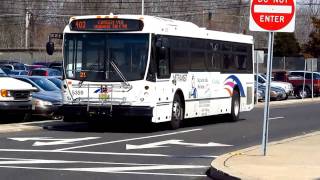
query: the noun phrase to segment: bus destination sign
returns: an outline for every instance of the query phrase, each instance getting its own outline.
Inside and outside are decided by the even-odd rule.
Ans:
[[[70,24],[70,29],[76,31],[108,31],[112,32],[127,31],[141,31],[143,28],[143,23],[141,20],[129,19],[108,19],[106,18],[102,19],[98,18],[100,19],[83,19],[73,20]]]

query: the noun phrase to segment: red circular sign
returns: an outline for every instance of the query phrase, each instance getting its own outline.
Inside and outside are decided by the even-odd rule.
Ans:
[[[263,29],[270,31],[276,31],[282,29],[288,25],[291,21],[294,16],[295,10],[295,5],[294,0],[252,0],[251,9],[251,11],[252,17],[256,24]]]

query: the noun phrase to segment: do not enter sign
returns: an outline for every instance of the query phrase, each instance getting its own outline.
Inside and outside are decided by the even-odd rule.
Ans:
[[[286,32],[293,32],[295,27],[295,0],[251,0],[250,17],[250,31],[265,31]]]

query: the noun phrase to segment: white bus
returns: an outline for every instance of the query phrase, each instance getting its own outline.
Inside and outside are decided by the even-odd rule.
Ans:
[[[109,117],[145,117],[154,123],[169,122],[174,130],[179,128],[183,119],[224,114],[231,120],[235,121],[239,119],[239,112],[252,110],[254,105],[253,46],[253,36],[207,30],[192,23],[150,16],[132,15],[110,15],[98,16],[82,16],[72,17],[63,32],[64,78],[62,111],[66,121],[79,119],[76,115],[90,119],[90,117],[99,115]],[[47,44],[47,51],[52,54],[54,45],[50,40]]]

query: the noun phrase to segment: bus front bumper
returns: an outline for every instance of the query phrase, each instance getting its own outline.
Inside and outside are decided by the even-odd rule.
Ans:
[[[153,107],[147,106],[126,106],[122,105],[104,106],[89,106],[89,109],[87,105],[74,105],[64,104],[59,110],[59,114],[64,115],[72,116],[75,115],[81,115],[79,116],[86,115],[96,115],[114,117],[153,117]]]

